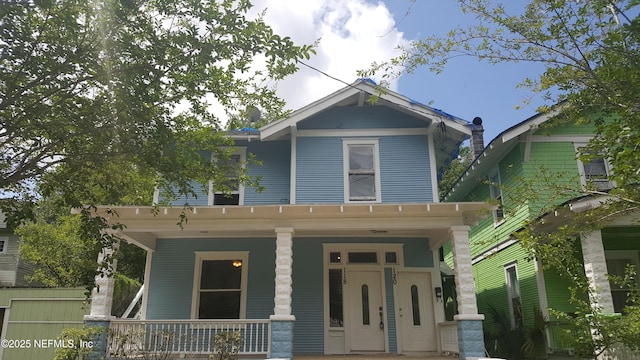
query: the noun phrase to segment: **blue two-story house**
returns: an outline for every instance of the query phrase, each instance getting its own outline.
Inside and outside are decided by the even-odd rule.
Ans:
[[[90,322],[110,322],[112,340],[108,352],[116,352],[115,337],[133,329],[144,330],[147,344],[163,342],[149,332],[172,333],[165,347],[168,351],[183,354],[213,352],[212,335],[220,330],[238,330],[244,339],[240,354],[260,354],[273,358],[292,358],[293,354],[352,354],[363,353],[434,354],[457,351],[461,358],[483,356],[482,317],[477,310],[468,239],[469,228],[478,220],[480,210],[490,207],[485,203],[438,203],[438,176],[456,154],[461,143],[471,135],[473,125],[446,113],[415,102],[390,90],[380,94],[374,82],[364,78],[256,131],[232,132],[235,143],[233,159],[241,163],[252,153],[261,165],[246,164],[250,176],[260,176],[264,192],[240,185],[231,196],[217,193],[213,188],[204,188],[200,197],[180,200],[156,214],[146,207],[121,207],[116,221],[127,225],[120,235],[148,251],[141,321],[109,319],[109,280],[101,279],[101,291],[94,293]],[[450,240],[455,251],[458,314],[454,321],[445,322],[439,248]],[[191,207],[183,230],[175,224],[186,200]]]

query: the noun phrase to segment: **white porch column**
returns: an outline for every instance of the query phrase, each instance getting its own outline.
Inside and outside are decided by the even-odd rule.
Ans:
[[[606,259],[602,239],[602,235],[600,230],[596,230],[586,235],[581,236],[581,244],[583,256],[585,273],[589,281],[591,293],[590,298],[591,306],[600,310],[604,313],[614,313],[614,308],[610,284],[607,276],[608,270],[607,271]]]
[[[459,315],[478,315],[476,297],[476,292],[470,251],[469,238],[470,227],[466,226],[453,226],[448,230],[450,231],[452,248],[454,265],[458,309]]]
[[[93,289],[91,297],[91,308],[90,315],[85,315],[85,320],[94,320],[92,321],[108,320],[112,318],[111,314],[114,290],[115,286],[115,278],[112,276],[104,276],[96,275],[95,281],[96,287]],[[117,244],[114,244],[115,249],[109,248],[105,248],[98,254],[98,264],[103,264],[104,259],[112,255],[117,248]],[[117,266],[117,260],[112,258],[111,268],[114,273]]]
[[[276,242],[275,277],[275,283],[274,314],[270,316],[271,324],[271,345],[268,357],[274,359],[293,359],[293,325],[296,317],[292,313],[292,273],[293,253],[292,248],[293,242],[292,238],[294,232],[293,228],[276,228]]]
[[[294,228],[276,228],[275,230],[277,235],[276,242],[275,279],[275,294],[274,303],[275,301],[274,313],[271,317],[272,320],[283,320],[292,321],[296,318],[291,314],[292,292],[292,272],[293,254],[292,249]]]
[[[451,238],[454,266],[456,290],[458,307],[458,315],[453,316],[457,323],[459,356],[460,359],[479,358],[484,357],[485,353],[483,329],[482,322],[484,319],[484,315],[478,313],[475,284],[474,280],[469,241],[470,226],[451,226],[449,230]]]

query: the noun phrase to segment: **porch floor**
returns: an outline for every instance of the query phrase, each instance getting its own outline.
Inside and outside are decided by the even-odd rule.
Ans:
[[[421,355],[408,355],[386,354],[360,354],[338,355],[295,355],[294,353],[293,360],[426,360],[424,359],[433,360],[453,360],[458,359],[457,355],[446,356],[444,355],[433,355],[429,354]]]

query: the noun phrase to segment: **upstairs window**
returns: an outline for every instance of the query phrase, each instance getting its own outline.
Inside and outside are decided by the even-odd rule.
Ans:
[[[497,168],[489,175],[488,179],[490,188],[490,194],[491,198],[496,205],[498,209],[493,210],[494,224],[497,225],[501,224],[504,220],[504,213],[503,198],[502,194],[501,187],[502,186],[499,172]]]
[[[589,161],[583,161],[578,158],[578,162],[582,185],[586,187],[589,186],[598,190],[608,190],[612,188],[614,184],[609,180],[610,170],[609,162],[605,159],[600,157],[591,157]],[[584,146],[578,146],[576,149],[579,156],[582,155],[590,155],[589,151]]]
[[[229,156],[228,163],[232,168],[226,174],[227,181],[221,186],[217,188],[213,186],[213,182],[210,182],[209,201],[209,205],[243,205],[244,186],[240,182],[238,170],[246,160],[246,148],[238,148],[234,153]],[[214,158],[213,161],[217,161]]]
[[[378,151],[378,140],[344,140],[344,152],[345,202],[381,202]]]
[[[7,252],[8,237],[0,237],[0,254],[3,254]]]

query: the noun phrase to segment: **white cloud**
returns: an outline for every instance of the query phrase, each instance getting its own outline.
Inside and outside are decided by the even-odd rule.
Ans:
[[[298,44],[310,44],[319,39],[317,54],[305,63],[348,83],[355,81],[357,77],[356,70],[368,68],[372,62],[387,60],[398,54],[397,46],[408,43],[401,33],[394,28],[395,23],[392,15],[382,2],[361,0],[256,0],[252,11],[256,14],[267,8],[265,20],[280,36],[289,36]],[[329,94],[346,85],[301,65],[298,72],[278,84],[278,94],[286,100],[289,108],[296,109]]]

